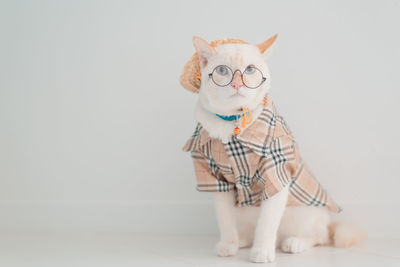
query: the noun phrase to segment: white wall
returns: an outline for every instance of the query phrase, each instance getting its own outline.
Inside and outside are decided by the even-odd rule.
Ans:
[[[181,69],[194,50],[191,43],[192,34],[211,40],[227,37],[238,37],[253,43],[261,42],[275,33],[280,34],[270,61],[273,80],[271,92],[280,111],[286,118],[298,141],[303,154],[323,184],[345,209],[344,215],[362,224],[374,236],[400,236],[399,197],[399,173],[400,129],[398,125],[400,86],[399,78],[400,46],[399,26],[400,2],[392,1],[173,1],[2,1],[0,9],[0,194],[1,230],[104,230],[208,233],[216,231],[210,195],[196,192],[190,156],[180,151],[181,147],[194,130],[193,107],[197,96],[183,90],[178,81]]]

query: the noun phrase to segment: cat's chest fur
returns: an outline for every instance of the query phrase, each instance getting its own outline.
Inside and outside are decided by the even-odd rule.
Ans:
[[[204,109],[199,101],[196,106],[195,113],[196,119],[208,133],[210,137],[220,139],[223,143],[227,143],[231,138],[234,130],[236,126],[233,121],[226,121],[216,116],[216,114],[208,111]],[[252,122],[246,127],[249,127],[257,118],[261,113],[263,109],[263,105],[259,105],[252,113]],[[237,125],[240,126],[242,122],[242,118],[237,121]]]

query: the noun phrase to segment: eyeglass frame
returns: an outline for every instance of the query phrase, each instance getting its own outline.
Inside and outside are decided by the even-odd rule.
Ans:
[[[208,74],[208,77],[211,78],[214,83],[215,84],[220,87],[225,87],[231,84],[235,75],[236,72],[239,71],[243,85],[248,88],[251,89],[256,89],[260,87],[266,80],[268,78],[266,78],[261,70],[254,66],[251,66],[254,68],[259,71],[262,75],[262,79],[261,83],[257,86],[255,87],[251,87],[247,86],[243,79],[243,72],[239,69],[234,70],[236,71],[232,71],[232,70],[229,66],[225,65],[219,65],[215,67],[212,72]],[[213,74],[216,69],[217,68],[221,66],[223,66],[227,68],[231,71],[232,75],[232,77],[228,84],[222,86],[216,83],[213,77]],[[249,67],[247,66],[245,70]]]

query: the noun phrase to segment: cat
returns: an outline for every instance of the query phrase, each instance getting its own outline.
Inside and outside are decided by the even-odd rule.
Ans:
[[[196,53],[181,76],[181,82],[187,89],[198,92],[199,96],[195,110],[195,115],[198,125],[195,133],[185,146],[184,150],[191,151],[194,159],[199,191],[213,191],[215,207],[220,234],[220,241],[216,244],[217,255],[222,256],[231,256],[236,254],[239,248],[251,247],[250,258],[251,262],[271,262],[275,260],[277,247],[287,253],[299,253],[317,245],[333,245],[337,247],[348,247],[365,241],[365,234],[355,226],[347,223],[331,223],[330,211],[339,211],[339,207],[330,198],[317,182],[313,184],[322,200],[313,200],[308,204],[298,205],[302,200],[296,194],[294,173],[287,182],[276,182],[280,176],[273,183],[277,190],[271,192],[266,189],[269,177],[269,173],[261,177],[259,170],[267,167],[269,158],[274,152],[278,153],[281,148],[274,150],[271,143],[288,144],[285,148],[290,150],[287,155],[279,155],[286,159],[276,165],[283,168],[286,176],[298,171],[304,165],[299,156],[289,129],[281,116],[276,111],[269,94],[271,76],[266,62],[277,35],[258,45],[252,45],[238,39],[224,39],[210,43],[199,37],[192,37]],[[234,164],[229,164],[233,154],[241,152],[263,162],[251,171],[254,178],[237,182]],[[220,163],[217,154],[206,150],[222,150],[227,164]],[[250,138],[262,138],[261,142],[246,144],[245,135]],[[272,133],[269,145],[264,139],[271,127]],[[254,187],[259,189],[252,191],[242,191],[240,183],[244,183],[248,190]],[[265,133],[256,130],[265,124]],[[207,141],[207,149],[198,147]],[[256,164],[249,159],[246,165]],[[196,68],[199,73],[193,77]],[[295,158],[291,159],[291,151]],[[189,84],[185,79],[190,79]]]

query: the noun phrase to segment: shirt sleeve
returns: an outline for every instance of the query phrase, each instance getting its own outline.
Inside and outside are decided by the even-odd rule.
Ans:
[[[225,180],[219,169],[217,163],[211,158],[207,158],[200,150],[195,150],[190,152],[193,160],[194,168],[196,179],[196,190],[203,192],[227,192],[231,191],[234,187],[234,185]]]

